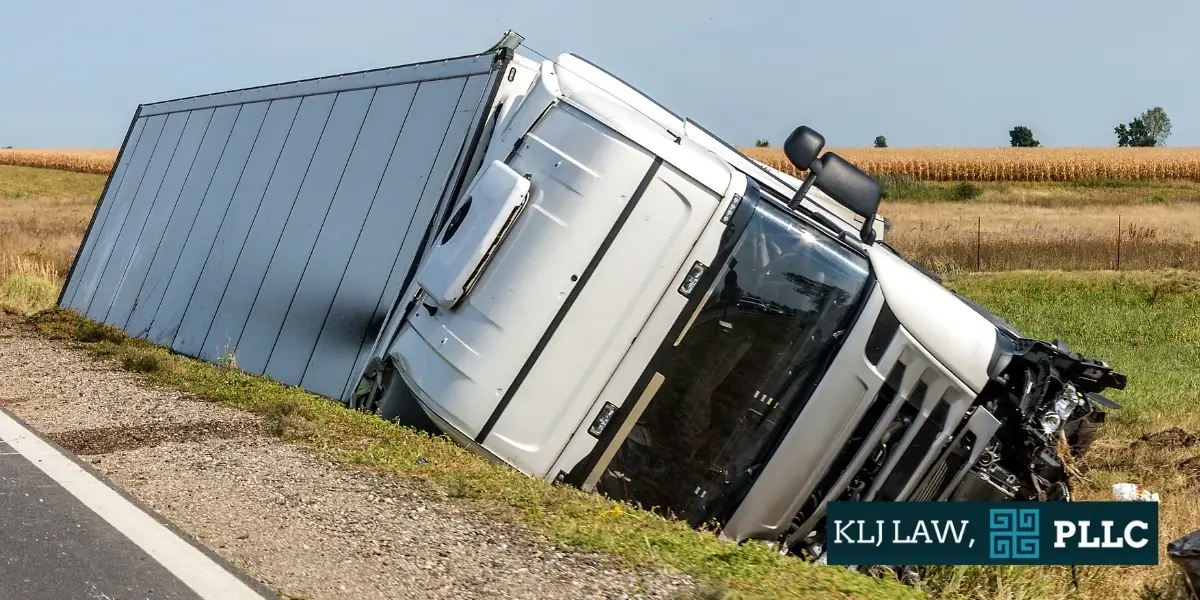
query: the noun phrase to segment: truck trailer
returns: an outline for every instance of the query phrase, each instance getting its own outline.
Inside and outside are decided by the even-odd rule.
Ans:
[[[946,286],[887,244],[888,222],[877,214],[883,191],[878,181],[825,147],[824,137],[806,125],[795,128],[783,149],[802,179],[760,163],[582,56],[530,58],[519,35],[508,31],[487,53],[139,105],[58,304],[185,355],[216,362],[235,355],[238,368],[296,386],[397,423],[429,430],[532,477],[636,503],[697,527],[714,524],[723,540],[774,543],[781,552],[821,557],[828,502],[1070,499],[1063,448],[1084,451],[1113,403],[1100,392],[1125,388],[1126,378],[1106,363],[1071,352],[1065,342],[1032,339]]]

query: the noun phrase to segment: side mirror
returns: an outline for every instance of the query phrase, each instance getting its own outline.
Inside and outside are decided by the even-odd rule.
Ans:
[[[814,130],[806,126],[799,126],[791,133],[784,143],[784,151],[790,162],[800,171],[809,170],[826,143],[823,136]]]
[[[868,174],[835,153],[829,152],[821,157],[818,165],[814,165],[814,171],[820,172],[814,185],[833,199],[864,218],[863,236],[865,241],[870,244],[874,239],[874,222],[882,196],[882,185]]]

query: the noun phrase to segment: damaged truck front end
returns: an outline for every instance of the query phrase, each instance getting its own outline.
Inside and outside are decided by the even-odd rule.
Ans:
[[[882,244],[869,245],[861,255],[814,227],[788,221],[777,206],[748,196],[733,219],[717,262],[648,366],[626,407],[640,414],[594,488],[614,498],[641,503],[696,526],[713,525],[730,541],[758,540],[777,543],[781,551],[819,558],[824,548],[826,506],[831,501],[923,501],[1065,499],[1070,495],[1062,452],[1065,446],[1082,452],[1113,402],[1099,394],[1107,388],[1124,389],[1125,378],[1105,364],[1069,352],[1064,344],[1027,339],[999,319],[947,289]]]
[[[773,455],[762,465],[763,475],[723,528],[723,536],[731,540],[776,539],[783,551],[818,557],[824,552],[826,508],[831,501],[939,501],[1070,500],[1066,456],[1085,452],[1108,409],[1118,406],[1099,394],[1107,388],[1124,389],[1125,378],[1105,364],[1068,351],[1064,343],[1023,338],[1011,327],[940,286],[880,247],[871,251],[879,285],[831,367],[829,382],[851,380],[831,395],[819,387]],[[782,474],[796,465],[810,465],[789,479]],[[846,375],[833,376],[842,367]]]

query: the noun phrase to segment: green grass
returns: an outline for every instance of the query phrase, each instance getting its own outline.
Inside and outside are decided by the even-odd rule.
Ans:
[[[1111,500],[1111,484],[1132,481],[1160,493],[1160,565],[1156,567],[1079,567],[1080,593],[1072,596],[1067,568],[1016,569],[990,586],[997,595],[1013,598],[1076,598],[1108,600],[1161,597],[1176,573],[1165,552],[1167,542],[1200,527],[1200,469],[1184,470],[1181,465],[1198,464],[1199,448],[1157,434],[1177,427],[1184,434],[1200,433],[1200,274],[1177,271],[1155,273],[1117,272],[1064,273],[1060,272],[1012,272],[985,276],[969,275],[950,280],[946,284],[985,306],[1018,328],[1025,336],[1066,339],[1072,350],[1107,362],[1130,377],[1127,389],[1104,394],[1123,405],[1123,410],[1113,411],[1092,451],[1078,461],[1085,477],[1076,493],[1083,499]],[[944,580],[952,573],[963,574],[967,585],[978,585],[991,570],[950,569],[938,574]],[[1021,587],[1038,592],[1014,596],[1012,589]],[[944,593],[958,592],[951,585],[940,590]]]
[[[78,249],[79,242],[95,207],[106,177],[102,176],[34,168],[0,165],[0,311],[27,314],[53,306],[65,275]]]
[[[108,175],[80,173],[57,170],[18,166],[0,165],[0,199],[8,198],[15,199],[30,197],[39,198],[88,198],[94,202],[98,200],[97,190],[102,189]]]
[[[1177,271],[1157,273],[1102,272],[1098,273],[1014,272],[985,276],[965,276],[946,283],[1005,318],[1028,336],[1050,339],[1058,336],[1068,342],[1072,350],[1103,359],[1129,375],[1129,389],[1106,394],[1126,405],[1115,422],[1133,436],[1173,425],[1200,431],[1200,328],[1200,274]]]
[[[1024,568],[942,567],[931,569],[923,591],[854,574],[837,567],[815,567],[779,555],[754,543],[735,546],[720,542],[710,532],[696,531],[627,505],[565,487],[555,487],[489,463],[450,442],[394,426],[294,388],[207,363],[192,361],[56,309],[36,315],[32,321],[48,336],[73,340],[156,383],[264,416],[275,433],[343,464],[387,475],[413,478],[434,491],[530,526],[563,548],[607,553],[628,565],[678,569],[708,584],[711,598],[825,598],[1058,599],[1132,599],[1165,589],[1171,574],[1170,566],[1121,568],[1079,567],[1079,592],[1073,592],[1067,568]],[[1200,276],[1183,273],[1014,273],[954,278],[947,284],[1002,315],[1029,336],[1067,339],[1073,349],[1109,362],[1130,376],[1129,390],[1110,394],[1126,407],[1111,418],[1095,448],[1080,462],[1085,474],[1081,496],[1104,499],[1115,481],[1135,481],[1163,494],[1160,546],[1200,524],[1200,499],[1188,490],[1193,480],[1177,476],[1172,467],[1200,450],[1160,447],[1137,441],[1141,435],[1173,427],[1200,432],[1200,393]]]
[[[911,176],[899,175],[880,176],[879,181],[883,187],[883,200],[891,202],[958,202],[971,200],[981,196],[984,190],[979,184],[968,182],[945,183],[924,181]]]
[[[1166,180],[1162,181],[1148,180],[1091,179],[1081,179],[1062,182],[1059,184],[1066,187],[1083,188],[1137,189],[1153,190],[1158,189],[1178,189],[1196,192],[1200,189],[1195,182],[1183,180]]]
[[[1059,182],[964,182],[923,180],[911,175],[885,175],[878,178],[883,187],[883,198],[885,209],[887,204],[921,204],[971,201],[1048,208],[1077,208],[1089,206],[1128,206],[1200,202],[1200,182],[1139,180],[1135,181],[1096,179]]]
[[[6,311],[18,314],[28,314],[52,305],[56,302],[59,291],[59,286],[55,281],[32,274],[14,274],[0,277],[0,311]]]

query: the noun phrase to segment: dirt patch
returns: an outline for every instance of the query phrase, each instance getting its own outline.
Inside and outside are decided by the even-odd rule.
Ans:
[[[1157,449],[1173,449],[1190,447],[1200,442],[1200,434],[1188,432],[1177,427],[1145,434],[1135,442],[1132,447],[1147,447]]]
[[[1186,478],[1192,486],[1193,490],[1200,486],[1200,456],[1194,456],[1178,462],[1177,465],[1178,472]]]
[[[0,395],[0,406],[16,406],[20,404],[24,399],[20,398],[4,397]]]
[[[172,442],[201,441],[215,439],[234,439],[259,434],[258,428],[250,423],[216,421],[178,424],[152,424],[122,427],[105,427],[57,432],[47,435],[56,443],[78,455],[98,455],[150,447]]]

